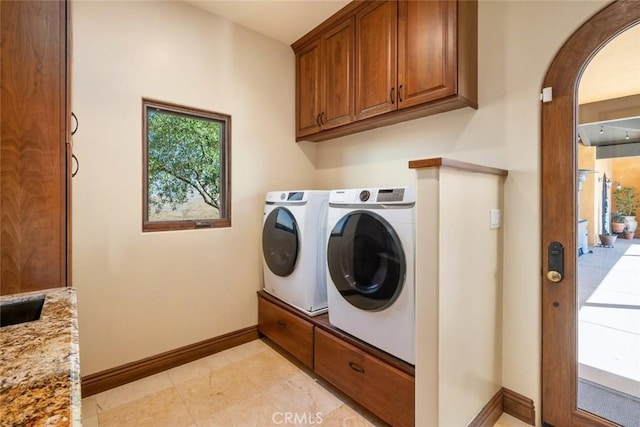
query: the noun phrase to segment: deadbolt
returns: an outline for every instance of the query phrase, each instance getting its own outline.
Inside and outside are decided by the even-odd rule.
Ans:
[[[556,241],[549,243],[548,250],[548,265],[547,267],[548,271],[547,276],[548,280],[554,283],[558,283],[562,280],[564,273],[564,249],[562,244]]]
[[[547,278],[552,282],[557,283],[561,281],[562,279],[562,274],[557,271],[549,271],[547,274]]]

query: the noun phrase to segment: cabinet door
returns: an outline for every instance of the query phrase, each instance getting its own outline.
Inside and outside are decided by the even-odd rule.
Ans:
[[[68,3],[63,1],[2,1],[2,7],[0,31],[2,64],[1,70],[0,181],[0,294],[11,294],[34,290],[66,286],[67,278],[68,247],[66,146],[67,124],[67,11]]]
[[[397,29],[397,7],[395,1],[376,1],[356,14],[356,119],[362,119],[378,115],[396,109],[396,90],[397,56],[396,51]]]
[[[314,371],[368,409],[393,426],[414,426],[415,410],[415,379],[334,336],[316,327],[314,334],[315,339],[314,352]]]
[[[456,2],[445,0],[421,1],[403,1],[398,4],[399,23],[398,34],[398,95],[399,109],[435,100],[457,93],[456,20]]]
[[[320,131],[320,127],[319,116],[321,111],[320,96],[322,89],[320,61],[321,57],[321,40],[319,39],[311,43],[296,55],[296,110],[297,114],[296,119],[296,136],[299,137],[309,135]]]
[[[350,18],[322,36],[323,58],[323,89],[322,108],[320,121],[323,129],[330,128],[352,122],[355,114],[354,101],[354,19]]]
[[[258,325],[260,332],[268,337],[305,364],[308,368],[313,368],[313,324],[280,308],[263,298],[259,298]]]

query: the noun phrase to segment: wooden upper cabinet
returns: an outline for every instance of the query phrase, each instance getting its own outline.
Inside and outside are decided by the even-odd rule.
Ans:
[[[354,19],[348,19],[325,33],[322,37],[322,55],[323,75],[322,106],[320,120],[322,129],[327,129],[349,123],[354,120]]]
[[[388,112],[396,109],[396,78],[397,56],[396,52],[397,16],[396,1],[376,1],[356,14],[356,64],[357,69],[356,90],[356,118],[359,120]]]
[[[298,51],[296,55],[296,66],[297,70],[296,81],[296,124],[297,128],[296,136],[300,137],[316,133],[324,129],[328,129],[351,122],[354,118],[354,32],[353,19],[348,19],[333,27]]]
[[[355,41],[353,47],[355,74],[350,90],[355,94],[354,119],[334,122],[326,127],[327,99],[338,103],[336,96],[345,89],[325,85],[321,95],[324,99],[319,107],[316,126],[302,129],[298,120],[297,140],[321,141],[403,121],[464,107],[477,108],[477,0],[441,0],[423,1],[401,0],[378,0],[374,1],[354,1],[292,45],[298,61],[305,55],[313,41],[335,29],[337,24],[349,18],[354,18]],[[319,68],[328,67],[325,72],[330,75],[335,69],[342,76],[345,70],[327,61],[327,53],[321,53]],[[298,116],[302,110],[312,119],[308,111],[314,107],[299,104],[310,96],[298,94]],[[297,89],[308,87],[307,76],[297,73]]]
[[[1,69],[0,188],[0,294],[12,294],[35,290],[66,286],[69,279],[68,207],[70,179],[67,169],[68,158],[67,141],[69,115],[67,94],[68,86],[68,1],[8,1],[2,0],[0,33],[2,65]]]
[[[433,0],[431,1],[402,1],[398,3],[398,107],[403,108],[443,98],[455,94],[457,89],[456,24],[456,2],[444,0]]]
[[[296,122],[297,130],[296,135],[299,137],[319,132],[320,128],[319,116],[321,108],[320,104],[321,94],[321,72],[320,63],[321,51],[320,40],[318,39],[307,46],[296,55]]]

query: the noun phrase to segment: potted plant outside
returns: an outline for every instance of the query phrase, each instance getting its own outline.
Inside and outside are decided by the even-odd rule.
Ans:
[[[635,187],[622,187],[613,191],[613,196],[616,203],[616,208],[620,214],[625,216],[625,223],[631,233],[637,229],[637,222],[635,217],[636,211],[640,210],[640,200],[637,199]]]
[[[599,235],[599,237],[601,242],[601,246],[608,248],[612,248],[617,237],[617,234],[613,233],[603,233]]]
[[[625,239],[633,239],[635,233],[628,228],[629,227],[625,227],[623,233]]]
[[[615,233],[622,233],[624,230],[626,226],[625,220],[625,216],[620,213],[617,213],[613,215],[611,226],[612,226],[612,232]]]

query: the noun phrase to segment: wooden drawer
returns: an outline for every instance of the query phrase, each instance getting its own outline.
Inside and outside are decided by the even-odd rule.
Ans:
[[[414,425],[415,413],[414,393],[415,381],[413,377],[393,367],[328,333],[316,327],[315,334],[314,369],[316,373],[334,385],[375,414],[394,427]]]
[[[259,316],[258,323],[259,331],[275,342],[310,368],[313,368],[313,324],[289,312],[262,298],[258,298],[259,304]]]

